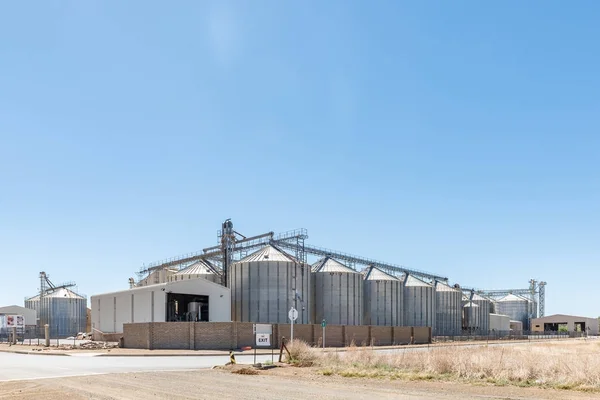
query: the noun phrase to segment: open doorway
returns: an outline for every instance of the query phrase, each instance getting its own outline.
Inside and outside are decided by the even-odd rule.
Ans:
[[[167,296],[166,322],[190,321],[191,322],[202,321],[209,322],[209,297],[202,295],[196,295],[173,293],[168,293]]]

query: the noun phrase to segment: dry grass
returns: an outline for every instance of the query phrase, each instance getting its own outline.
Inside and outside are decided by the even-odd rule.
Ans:
[[[348,352],[334,353],[325,353],[296,340],[290,348],[293,363],[302,366],[317,366],[324,375],[337,375],[348,377],[384,378],[417,380],[426,379],[457,380],[471,382],[480,382],[501,385],[534,386],[591,391],[600,391],[600,343],[593,341],[572,341],[555,343],[529,344],[510,346],[454,347],[433,347],[424,351],[405,351],[393,354],[383,354],[366,347],[352,347]]]

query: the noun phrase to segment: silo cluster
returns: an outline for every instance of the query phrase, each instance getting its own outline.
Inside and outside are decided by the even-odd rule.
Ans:
[[[372,265],[360,273],[327,255],[311,266],[300,262],[274,245],[269,245],[230,265],[229,273],[232,301],[232,317],[233,321],[263,323],[289,323],[288,312],[293,305],[298,312],[297,324],[320,324],[324,319],[328,325],[358,325],[431,327],[435,336],[455,336],[463,333],[487,335],[489,329],[490,313],[506,313],[501,307],[509,305],[508,299],[495,301],[473,292],[464,297],[460,287],[439,281],[431,283],[408,274],[400,278],[389,274]],[[208,262],[198,262],[176,273],[171,279],[175,281],[189,276],[200,277],[219,283],[220,276]],[[527,306],[525,300],[523,307],[526,314]]]

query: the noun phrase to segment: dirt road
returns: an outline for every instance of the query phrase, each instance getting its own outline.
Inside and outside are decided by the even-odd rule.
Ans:
[[[451,383],[418,381],[414,382],[359,379],[316,375],[292,367],[263,372],[257,376],[237,375],[221,370],[202,370],[190,372],[171,372],[114,374],[29,381],[0,382],[0,399],[44,399],[50,400],[83,399],[219,399],[227,400],[253,399],[289,399],[296,400],[319,399],[445,399],[449,400],[468,399],[578,399],[600,399],[600,395],[532,388],[479,386]]]

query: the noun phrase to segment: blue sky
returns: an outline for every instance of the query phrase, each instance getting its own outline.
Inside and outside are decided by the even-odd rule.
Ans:
[[[539,1],[498,3],[471,1],[360,2],[348,1],[309,2],[253,1],[126,2],[67,1],[1,4],[0,17],[0,265],[4,274],[0,305],[18,303],[38,290],[38,271],[45,270],[54,281],[76,281],[80,291],[88,295],[121,289],[143,264],[216,244],[216,232],[224,218],[233,218],[237,230],[247,235],[305,227],[311,243],[450,276],[452,282],[480,288],[526,287],[530,277],[548,281],[546,312],[598,316],[596,283],[600,261],[600,176],[598,119],[600,103],[598,2]]]

